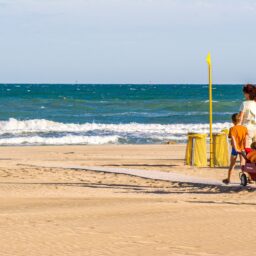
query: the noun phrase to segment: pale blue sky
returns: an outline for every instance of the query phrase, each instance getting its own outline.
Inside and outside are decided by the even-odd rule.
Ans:
[[[85,83],[207,83],[207,67],[205,61],[206,54],[211,50],[214,68],[214,83],[235,83],[256,82],[256,0],[251,0],[0,0],[0,47],[1,51],[0,72],[0,82],[75,83],[73,82]]]

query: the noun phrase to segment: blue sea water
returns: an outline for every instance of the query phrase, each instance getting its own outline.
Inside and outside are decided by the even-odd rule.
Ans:
[[[27,144],[31,145],[60,144],[94,144],[117,143],[163,143],[168,140],[183,142],[188,131],[208,132],[208,85],[167,85],[147,84],[139,85],[127,84],[123,85],[95,84],[0,84],[0,145],[14,145]],[[213,85],[213,111],[214,129],[217,131],[230,126],[230,115],[238,110],[243,99],[242,90],[242,85]]]

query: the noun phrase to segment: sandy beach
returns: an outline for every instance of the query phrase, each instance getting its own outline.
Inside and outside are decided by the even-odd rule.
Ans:
[[[256,213],[255,187],[241,188],[207,186],[152,180],[124,175],[82,170],[72,170],[64,167],[71,164],[77,164],[85,166],[109,166],[119,168],[131,168],[172,172],[178,172],[192,176],[219,179],[225,178],[226,169],[192,168],[184,166],[184,145],[106,145],[104,146],[7,147],[0,147],[1,160],[0,165],[0,225],[1,229],[0,238],[0,255],[105,255],[250,255],[255,249],[254,240],[256,227],[254,220]],[[61,164],[63,168],[47,168],[42,166],[56,163]],[[238,169],[233,176],[234,181],[238,181]]]

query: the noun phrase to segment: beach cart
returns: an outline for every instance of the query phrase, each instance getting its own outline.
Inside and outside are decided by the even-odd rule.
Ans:
[[[246,186],[248,183],[248,181],[256,181],[256,163],[251,163],[249,159],[247,158],[247,154],[251,152],[251,149],[245,149],[247,150],[241,153],[246,162],[241,168],[240,177],[241,184],[242,186]]]

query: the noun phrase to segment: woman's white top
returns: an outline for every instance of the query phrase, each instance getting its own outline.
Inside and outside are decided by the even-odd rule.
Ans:
[[[256,102],[253,100],[248,100],[243,102],[240,108],[240,111],[244,113],[243,122],[242,120],[242,125],[246,126],[255,125],[256,125]]]

